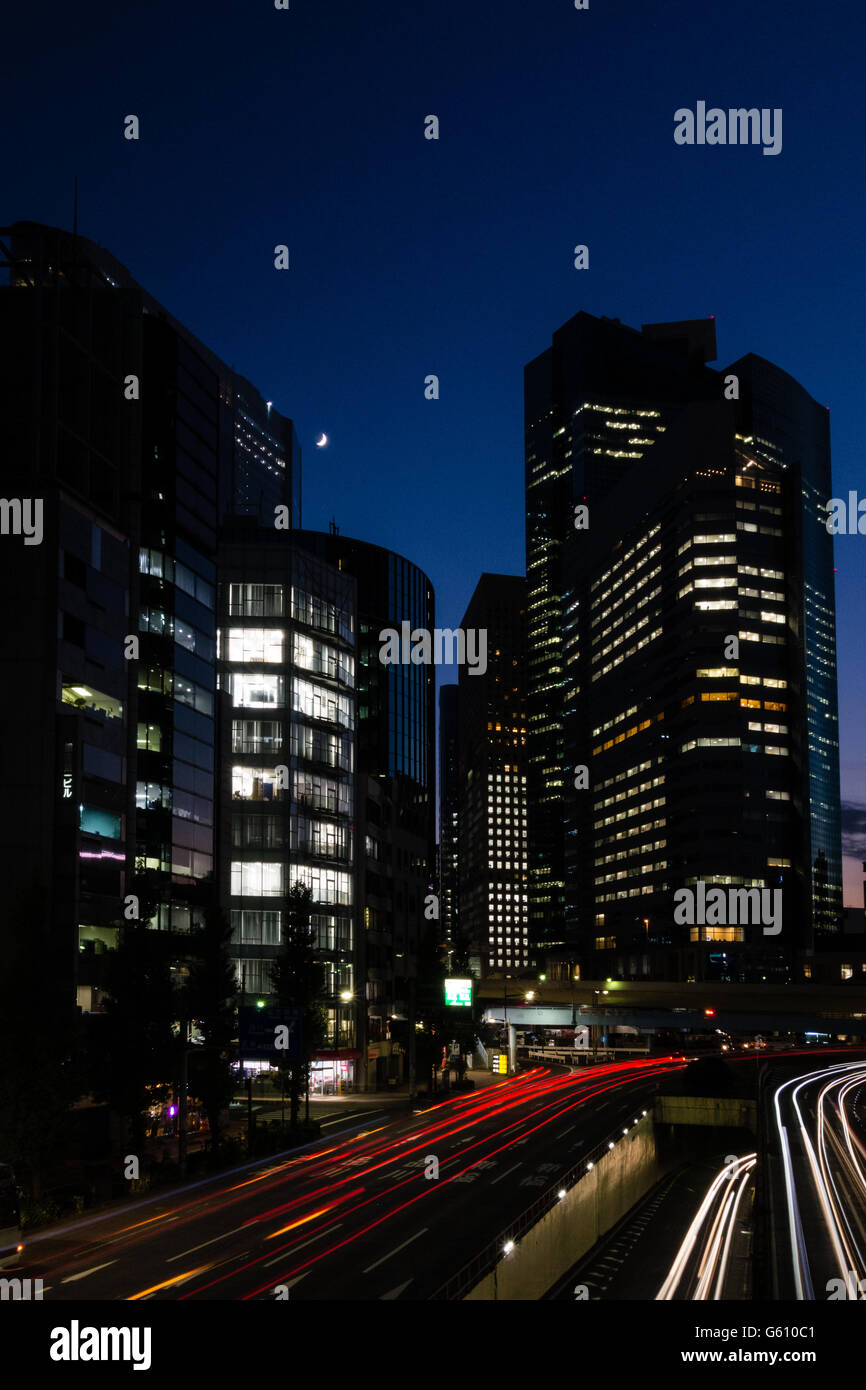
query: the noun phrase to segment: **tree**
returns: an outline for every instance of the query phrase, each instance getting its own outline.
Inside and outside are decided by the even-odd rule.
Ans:
[[[234,1077],[231,1065],[230,1045],[235,1032],[236,977],[231,962],[231,927],[224,913],[214,903],[206,909],[202,928],[191,937],[190,943],[196,955],[190,967],[182,1002],[184,1019],[197,1023],[205,1041],[201,1053],[190,1057],[196,1068],[190,1075],[190,1090],[200,1097],[206,1111],[213,1143],[217,1146],[222,1138],[221,1113],[229,1103],[234,1089]]]
[[[172,1027],[181,1012],[170,969],[176,944],[173,936],[146,928],[141,922],[129,922],[120,927],[118,948],[109,955],[106,965],[106,1044],[103,1050],[103,1072],[95,1090],[107,1097],[112,1105],[129,1123],[133,1145],[139,1153],[144,1150],[146,1131],[143,1111],[156,1099],[166,1099],[169,1087],[177,1071],[177,1045]]]
[[[0,1017],[0,1157],[18,1169],[17,1178],[28,1185],[33,1196],[39,1195],[43,1173],[51,1162],[63,1157],[68,1109],[82,1089],[76,1070],[78,1032],[66,992],[45,965],[56,953],[39,899],[16,913],[15,928],[8,933],[6,986]]]
[[[311,920],[312,891],[306,886],[297,881],[288,892],[281,948],[271,968],[272,989],[278,1004],[299,1009],[301,1031],[301,1060],[280,1066],[283,1078],[288,1080],[290,1100],[290,1121],[292,1126],[297,1126],[301,1095],[308,1085],[311,1060],[314,1051],[325,1042],[327,1031],[324,970],[317,957]]]

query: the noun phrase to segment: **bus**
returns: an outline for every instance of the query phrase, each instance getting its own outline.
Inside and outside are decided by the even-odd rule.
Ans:
[[[0,1163],[0,1270],[18,1265],[24,1247],[21,1237],[20,1210],[18,1194],[13,1169],[9,1165]]]

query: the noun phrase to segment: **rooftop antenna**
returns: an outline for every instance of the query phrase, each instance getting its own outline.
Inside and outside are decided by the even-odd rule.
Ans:
[[[336,521],[333,517],[329,522],[329,534],[336,536],[340,534],[339,527],[336,522]]]

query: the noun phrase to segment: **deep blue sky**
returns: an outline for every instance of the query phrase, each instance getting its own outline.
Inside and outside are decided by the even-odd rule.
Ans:
[[[109,248],[158,299],[297,422],[305,448],[305,525],[324,528],[332,515],[344,531],[398,550],[425,568],[436,587],[439,625],[457,625],[481,571],[523,572],[522,368],[578,308],[632,323],[716,315],[720,365],[752,350],[780,364],[831,410],[835,494],[865,485],[862,466],[864,353],[862,7],[853,0],[820,7],[802,0],[730,0],[723,5],[596,0],[579,13],[569,0],[293,0],[287,13],[266,0],[148,2],[145,6],[39,4],[4,20],[3,222],[24,218],[71,227],[73,173],[80,179],[79,231]],[[866,676],[862,622],[864,537],[836,541],[843,791],[856,866],[866,854],[866,779],[860,690]],[[711,105],[783,108],[783,150],[772,158],[756,147],[678,147],[672,138],[676,108]],[[123,140],[123,118],[133,112],[142,121],[139,143]],[[429,372],[440,375],[441,400],[425,402],[422,383]],[[423,118],[434,112],[442,123],[439,143],[423,139]],[[275,244],[290,245],[291,270],[273,270]],[[862,904],[860,875],[848,873],[845,901]],[[574,270],[572,247],[590,246],[590,271]],[[333,441],[323,452],[313,446],[322,429]]]

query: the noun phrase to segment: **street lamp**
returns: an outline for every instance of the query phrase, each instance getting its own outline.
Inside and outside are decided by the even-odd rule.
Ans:
[[[594,1008],[598,1008],[599,999],[601,995],[608,995],[610,991],[606,990],[594,989],[592,993],[594,997]],[[593,1061],[597,1062],[598,1042],[598,1033],[599,1025],[595,1024],[594,1054]]]
[[[335,1090],[337,1094],[341,1094],[341,1080],[339,1070],[339,1058],[337,1054],[339,1053],[339,1033],[340,1013],[339,1006],[335,1006],[335,1033],[334,1042],[335,1058],[334,1062],[335,1078]],[[353,999],[353,992],[350,990],[341,990],[338,998],[346,1005]]]

